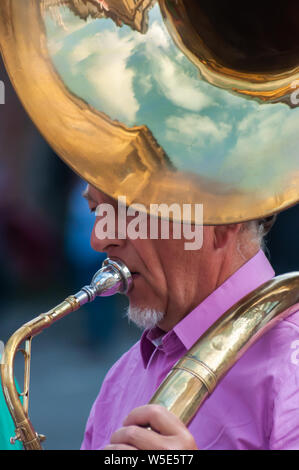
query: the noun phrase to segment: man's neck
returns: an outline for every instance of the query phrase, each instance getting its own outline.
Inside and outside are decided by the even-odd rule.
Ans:
[[[162,322],[157,326],[165,332],[172,330],[177,323],[178,323],[191,312],[210,295],[245,264],[258,253],[259,249],[251,249],[251,251],[247,250],[246,257],[242,256],[238,253],[234,252],[234,257],[231,253],[227,252],[225,256],[218,260],[219,261],[214,260],[214,265],[205,278],[201,276],[200,279],[200,283],[196,284],[192,293],[189,288],[188,284],[186,288],[186,293],[189,289],[190,295],[185,297],[185,301],[177,304],[178,305],[172,304]],[[196,277],[195,273],[192,277]]]

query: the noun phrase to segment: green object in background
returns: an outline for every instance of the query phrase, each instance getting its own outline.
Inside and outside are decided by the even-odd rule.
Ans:
[[[17,441],[14,445],[10,443],[10,437],[15,436],[15,428],[13,420],[10,414],[6,404],[5,397],[4,399],[2,388],[0,382],[0,450],[22,450],[23,448],[21,441]]]

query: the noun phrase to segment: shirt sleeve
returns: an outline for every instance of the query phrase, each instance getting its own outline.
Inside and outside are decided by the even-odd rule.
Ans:
[[[270,405],[272,409],[270,414],[271,418],[271,430],[269,444],[270,450],[299,450],[299,326],[289,321],[284,321],[276,338],[274,346],[277,352],[281,352],[278,356],[280,360],[276,361],[277,369],[273,375],[273,391],[272,400],[270,400]]]

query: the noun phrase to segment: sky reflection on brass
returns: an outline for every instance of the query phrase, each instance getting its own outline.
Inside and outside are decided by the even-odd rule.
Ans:
[[[291,108],[285,103],[261,104],[212,85],[200,77],[199,70],[175,45],[163,21],[158,2],[149,10],[150,1],[145,2],[144,24],[139,17],[139,28],[143,28],[144,34],[125,24],[120,28],[114,18],[82,18],[67,6],[67,1],[31,0],[25,9],[17,0],[2,0],[0,8],[1,18],[6,18],[10,9],[10,17],[0,35],[1,48],[9,72],[15,86],[30,115],[48,141],[65,161],[87,181],[113,196],[126,195],[129,203],[138,202],[147,206],[151,203],[203,203],[205,224],[234,222],[256,218],[276,212],[297,202],[299,198],[299,157],[298,153],[299,107]],[[15,52],[21,41],[25,41],[22,51]],[[129,5],[135,2],[123,1],[124,8]],[[80,0],[72,0],[75,5],[80,5]],[[30,29],[30,41],[26,40]]]

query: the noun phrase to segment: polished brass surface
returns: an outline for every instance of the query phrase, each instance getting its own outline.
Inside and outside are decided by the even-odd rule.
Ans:
[[[177,416],[186,424],[190,423],[195,414],[217,385],[236,362],[261,336],[283,319],[298,310],[299,296],[299,272],[279,276],[269,281],[242,299],[215,322],[201,337],[182,359],[178,361],[152,398],[150,403],[163,405]]]
[[[204,224],[222,224],[255,219],[276,213],[296,203],[299,198],[299,169],[298,140],[299,116],[298,65],[297,6],[292,0],[279,2],[282,21],[277,27],[277,6],[272,5],[269,14],[275,20],[272,29],[267,23],[263,31],[266,2],[259,1],[260,14],[257,18],[253,10],[245,15],[250,23],[242,42],[233,28],[237,28],[241,9],[227,6],[222,47],[218,30],[209,36],[209,22],[215,21],[215,28],[219,26],[222,8],[218,2],[191,1],[108,0],[96,2],[89,0],[0,0],[0,47],[9,74],[22,103],[41,132],[60,157],[86,181],[113,197],[126,196],[128,204],[144,204],[149,211],[151,204],[204,204]],[[254,61],[256,50],[261,50],[263,54]],[[197,10],[202,12],[194,23]]]

